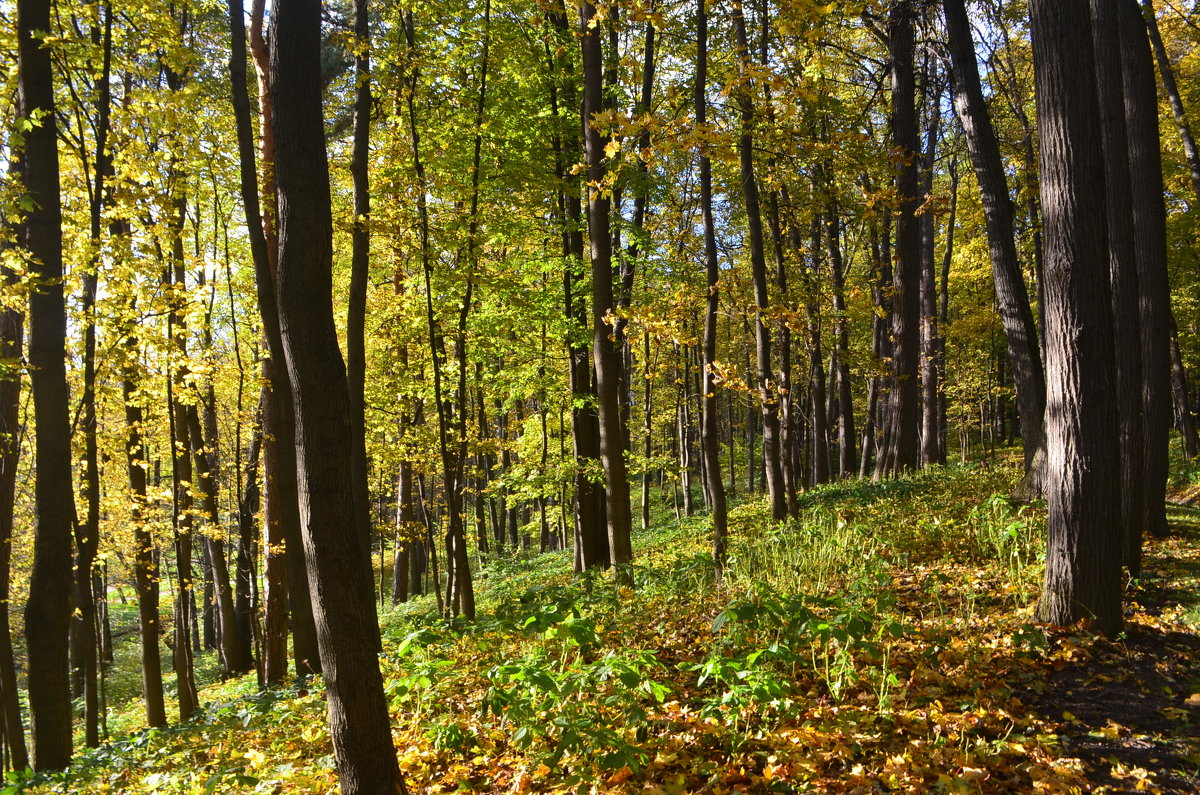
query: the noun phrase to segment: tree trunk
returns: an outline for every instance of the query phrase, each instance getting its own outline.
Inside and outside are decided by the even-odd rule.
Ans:
[[[1129,139],[1129,170],[1132,178],[1130,200],[1132,208],[1140,303],[1143,391],[1145,515],[1143,528],[1158,538],[1168,533],[1165,505],[1171,413],[1169,334],[1171,309],[1167,269],[1166,217],[1162,171],[1156,83],[1146,25],[1135,0],[1117,0],[1126,120]],[[1132,546],[1126,548],[1126,563],[1131,565]]]
[[[1183,442],[1185,458],[1189,460],[1200,454],[1200,438],[1197,434],[1196,424],[1190,405],[1186,371],[1183,364],[1178,341],[1178,333],[1174,318],[1171,317],[1171,340],[1172,384],[1174,399],[1176,420]]]
[[[857,471],[855,428],[849,364],[849,321],[845,296],[844,273],[845,269],[841,246],[841,226],[837,201],[830,198],[825,218],[826,230],[826,242],[829,253],[831,279],[833,291],[834,325],[834,355],[838,396],[837,429],[839,460],[839,477],[843,479],[853,477]]]
[[[1041,470],[1044,458],[1045,379],[1037,332],[1015,246],[1012,203],[996,136],[987,111],[980,81],[973,42],[963,0],[945,0],[947,35],[953,67],[955,108],[966,135],[968,147],[982,195],[996,297],[1006,337],[1019,406],[1026,478],[1019,491],[1024,497],[1034,497],[1041,493]]]
[[[773,521],[781,521],[787,518],[787,504],[780,457],[779,393],[772,369],[771,334],[767,314],[769,310],[768,287],[758,185],[754,164],[755,111],[749,82],[751,66],[744,18],[741,0],[734,0],[732,15],[739,68],[737,94],[741,126],[738,142],[741,183],[747,218],[749,250],[756,308],[755,331],[757,375],[763,425],[763,454],[766,483]]]
[[[1121,544],[1123,561],[1134,575],[1139,570],[1144,500],[1141,339],[1137,264],[1134,243],[1133,217],[1129,203],[1115,199],[1131,195],[1129,143],[1126,127],[1119,31],[1115,4],[1108,0],[1090,0],[1093,43],[1096,51],[1108,55],[1096,58],[1096,80],[1101,126],[1099,130],[1104,156],[1106,190],[1114,200],[1107,202],[1108,248],[1112,306],[1116,390],[1114,394],[1119,424],[1118,448],[1120,459]]]
[[[935,68],[926,64],[924,102],[928,115],[925,152],[922,161],[922,200],[928,203],[920,217],[921,255],[919,292],[920,314],[920,360],[921,402],[920,463],[922,467],[943,463],[939,456],[938,397],[942,387],[938,379],[937,356],[939,331],[937,322],[936,277],[936,214],[932,205],[936,159],[936,150],[941,124],[941,99],[944,86],[938,79]]]
[[[11,573],[17,470],[21,446],[20,397],[21,389],[20,366],[24,334],[22,313],[11,309],[0,310],[0,359],[5,377],[0,378],[0,695],[2,699],[4,740],[9,750],[12,770],[21,771],[30,766],[21,711],[10,623]],[[7,283],[11,284],[17,275],[4,266],[0,272]],[[22,230],[14,223],[14,239],[21,240]]]
[[[584,89],[582,116],[584,131],[584,152],[588,175],[588,220],[593,298],[592,304],[593,358],[597,394],[601,461],[605,475],[606,518],[611,564],[617,568],[617,581],[627,584],[633,582],[628,567],[632,561],[631,534],[632,518],[629,485],[624,454],[619,401],[620,352],[609,330],[614,308],[612,246],[610,219],[611,201],[601,187],[607,171],[604,161],[605,136],[593,121],[594,116],[604,110],[603,89],[603,57],[599,26],[593,26],[597,8],[588,0],[580,5],[579,17],[582,46]]]
[[[29,269],[36,282],[29,295],[30,336],[29,360],[36,425],[35,525],[34,556],[25,616],[33,768],[39,771],[65,768],[72,756],[72,712],[69,688],[68,630],[71,613],[72,553],[72,526],[75,516],[68,409],[69,394],[65,371],[66,312],[62,279],[62,224],[54,92],[50,50],[41,41],[52,30],[49,0],[20,0],[17,4],[18,66],[18,114],[23,118],[41,117],[41,123],[26,131],[22,168],[25,189],[34,207],[25,217],[25,244],[32,258]]]
[[[366,357],[365,328],[367,291],[369,276],[369,253],[370,239],[369,148],[370,120],[372,103],[370,82],[368,0],[354,0],[355,88],[351,169],[353,181],[353,205],[351,270],[347,318],[347,372],[351,411],[351,460],[354,501],[354,523],[361,537],[365,554],[370,555],[372,533],[369,511],[368,465],[365,436],[365,405],[364,400]]]
[[[327,688],[328,714],[342,792],[351,795],[406,793],[390,732],[388,709],[378,662],[379,632],[367,555],[360,534],[344,520],[354,514],[348,389],[332,387],[347,382],[332,311],[332,215],[321,103],[321,3],[317,0],[278,0],[273,7],[274,32],[270,56],[274,127],[290,131],[276,140],[276,177],[281,211],[278,286],[280,324],[295,406],[303,539],[320,655]]]
[[[1143,0],[1142,7],[1150,43],[1157,61],[1163,87],[1169,101],[1180,136],[1186,161],[1188,165],[1193,190],[1200,201],[1200,155],[1185,111],[1173,68],[1162,41],[1152,0]]]
[[[1041,158],[1041,202],[1045,212],[1046,271],[1045,290],[1047,401],[1047,462],[1048,542],[1045,580],[1037,614],[1043,620],[1064,626],[1088,618],[1094,630],[1115,636],[1122,624],[1119,531],[1119,473],[1117,449],[1117,416],[1111,397],[1115,389],[1103,158],[1099,147],[1092,145],[1100,123],[1090,29],[1078,23],[1088,15],[1087,0],[1033,0],[1030,5]]]
[[[292,617],[293,653],[297,677],[319,672],[320,664],[301,540],[295,446],[287,442],[294,437],[294,412],[280,333],[275,285],[278,242],[275,233],[274,146],[266,48],[262,34],[263,0],[254,0],[250,36],[259,77],[259,98],[266,213],[261,210],[246,74],[246,36],[242,4],[229,0],[231,36],[230,81],[238,144],[241,191],[254,267],[258,302],[269,357],[263,362],[264,376],[268,379],[270,400],[263,406],[265,511],[264,528],[268,543],[265,566],[267,575],[266,624],[267,649],[275,649],[278,641],[273,632],[283,631],[285,649],[289,604]],[[264,671],[278,671],[276,663],[264,660]],[[269,683],[282,681],[267,677]],[[271,610],[284,610],[277,616]]]
[[[898,153],[895,181],[899,206],[896,221],[896,267],[893,275],[892,350],[892,381],[885,421],[885,442],[878,457],[875,473],[876,480],[916,468],[918,462],[919,396],[918,372],[920,305],[920,222],[914,214],[919,204],[918,164],[920,145],[915,106],[914,45],[916,12],[912,0],[897,0],[891,4],[888,23],[888,46],[891,57],[892,128],[895,149]]]
[[[711,161],[706,149],[701,148],[699,160],[700,198],[704,232],[705,270],[707,293],[702,348],[702,394],[701,443],[705,466],[705,476],[710,498],[713,523],[713,555],[716,566],[718,583],[722,582],[727,558],[728,517],[725,490],[721,475],[717,389],[713,367],[716,360],[717,325],[720,296],[719,292],[720,276],[713,210]],[[695,117],[698,128],[707,123],[706,93],[708,60],[708,27],[706,0],[696,0],[697,57],[694,96]],[[647,400],[646,412],[651,409]]]

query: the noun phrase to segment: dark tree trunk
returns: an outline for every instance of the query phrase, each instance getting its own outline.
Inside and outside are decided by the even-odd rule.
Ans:
[[[274,140],[270,116],[270,93],[266,86],[267,66],[261,31],[263,9],[261,0],[253,4],[251,39],[255,44],[255,61],[260,71],[260,102],[263,158],[268,177],[264,182],[268,208],[264,214],[261,207],[246,75],[246,35],[242,4],[229,0],[231,37],[230,82],[238,144],[241,191],[255,273],[258,303],[269,355],[263,364],[270,399],[263,405],[265,510],[264,525],[269,547],[265,556],[267,587],[265,630],[267,651],[278,651],[278,632],[283,632],[283,647],[286,651],[287,613],[290,603],[296,676],[319,672],[320,664],[301,541],[295,446],[287,442],[294,437],[294,412],[280,333],[275,286],[277,240],[274,231],[275,204],[273,166]],[[264,660],[264,671],[281,671],[273,660]],[[268,675],[267,683],[278,683],[286,673],[286,664],[276,680]]]
[[[20,704],[10,622],[11,573],[17,470],[19,459],[22,428],[20,420],[20,397],[21,389],[20,368],[24,335],[24,317],[20,312],[9,309],[0,310],[0,359],[6,377],[0,378],[0,696],[2,700],[3,738],[9,750],[12,770],[21,771],[30,766]],[[10,283],[17,277],[9,268],[2,268],[4,281]],[[13,225],[14,238],[19,241],[22,235],[19,225]],[[19,168],[19,163],[14,163],[13,171]]]
[[[982,197],[997,301],[1006,336],[1019,407],[1026,477],[1020,490],[1024,496],[1033,497],[1041,493],[1041,472],[1044,456],[1045,379],[1037,332],[1025,284],[1017,257],[1013,225],[1013,209],[999,147],[983,96],[972,38],[963,0],[944,0],[947,34],[953,69],[956,112],[963,127]]]
[[[1122,624],[1119,531],[1119,470],[1116,439],[1117,417],[1111,397],[1115,388],[1103,157],[1093,140],[1100,123],[1090,29],[1078,23],[1089,15],[1087,0],[1033,0],[1030,5],[1041,158],[1041,202],[1045,212],[1046,271],[1047,455],[1048,542],[1045,581],[1037,615],[1043,620],[1064,626],[1088,618],[1093,629],[1110,635],[1119,632]]]
[[[1183,364],[1178,341],[1178,332],[1173,316],[1171,322],[1171,339],[1172,385],[1176,420],[1183,442],[1185,457],[1190,460],[1200,454],[1200,438],[1197,434],[1196,424],[1190,405],[1186,371]]]
[[[270,56],[274,127],[289,133],[276,139],[276,174],[280,211],[279,224],[278,293],[280,324],[295,406],[303,540],[320,656],[326,684],[330,728],[342,791],[348,795],[381,795],[407,792],[397,764],[377,654],[380,641],[367,554],[360,534],[344,520],[354,514],[348,389],[331,387],[347,382],[332,311],[332,225],[330,192],[321,103],[321,5],[319,0],[278,0],[273,7],[274,32]]]
[[[829,430],[826,403],[828,398],[822,339],[821,320],[816,297],[819,293],[819,274],[823,257],[820,218],[814,218],[811,229],[810,266],[807,281],[806,311],[808,328],[809,376],[809,413],[811,432],[810,446],[811,454],[811,484],[818,485],[829,483],[830,477]]]
[[[1120,35],[1120,55],[1124,76],[1125,110],[1129,141],[1130,201],[1132,207],[1140,308],[1143,391],[1145,515],[1143,525],[1146,531],[1159,538],[1168,533],[1165,505],[1171,411],[1169,333],[1171,311],[1167,267],[1166,216],[1162,173],[1156,80],[1146,25],[1135,0],[1117,0]],[[1126,564],[1132,564],[1132,546],[1126,546]]]
[[[1142,7],[1148,34],[1158,66],[1163,86],[1171,107],[1180,136],[1194,192],[1200,201],[1200,151],[1197,147],[1185,110],[1173,68],[1162,41],[1152,0],[1143,0]]]
[[[834,356],[838,399],[837,424],[839,478],[852,478],[857,471],[855,428],[849,364],[849,321],[845,296],[844,274],[845,268],[841,246],[841,226],[837,201],[830,199],[825,217],[826,231],[826,241],[829,253],[834,313]]]
[[[351,463],[355,526],[362,539],[362,547],[369,560],[371,546],[371,525],[369,512],[368,461],[366,452],[364,395],[366,362],[365,327],[370,245],[369,142],[372,100],[370,82],[368,0],[354,0],[355,88],[351,169],[353,181],[353,204],[351,268],[347,318],[346,363],[350,401]]]
[[[603,96],[603,57],[599,26],[592,26],[597,8],[588,0],[580,5],[579,15],[582,44],[584,91],[582,110],[585,161],[588,173],[588,220],[593,298],[592,305],[593,355],[600,434],[600,454],[605,476],[606,517],[611,564],[617,568],[618,581],[628,583],[632,580],[628,568],[632,560],[631,536],[632,514],[620,419],[619,393],[620,353],[610,331],[610,314],[614,311],[612,245],[610,219],[611,201],[600,188],[607,170],[604,160],[605,137],[591,120],[605,108]]]
[[[1096,52],[1108,55],[1096,58],[1096,82],[1101,125],[1099,132],[1104,156],[1106,189],[1113,200],[1107,202],[1109,272],[1111,280],[1116,391],[1114,395],[1119,423],[1118,449],[1120,458],[1121,543],[1123,563],[1135,574],[1139,570],[1144,500],[1141,340],[1137,265],[1134,244],[1133,216],[1129,204],[1116,198],[1130,195],[1131,186],[1118,23],[1115,4],[1108,0],[1090,0],[1093,43]]]
[[[763,426],[763,454],[766,483],[773,521],[781,521],[787,518],[787,503],[780,459],[779,391],[774,380],[771,351],[771,333],[767,314],[769,310],[768,286],[758,184],[754,164],[755,111],[749,82],[751,66],[744,16],[740,0],[734,0],[732,15],[739,68],[736,93],[740,111],[740,132],[738,142],[741,182],[747,219],[749,251],[756,306],[755,331],[757,376]]]
[[[187,418],[196,474],[200,491],[205,522],[213,529],[205,539],[205,551],[208,566],[211,570],[217,617],[219,622],[218,645],[226,677],[248,672],[252,669],[252,660],[242,652],[248,647],[241,641],[236,619],[232,583],[224,550],[224,543],[220,537],[220,514],[218,492],[219,474],[214,456],[209,453],[216,449],[217,439],[206,439],[197,408],[194,404],[187,407]]]
[[[258,475],[262,444],[262,431],[261,418],[263,402],[261,399],[254,424],[244,473],[244,485],[238,499],[238,550],[236,564],[236,579],[234,612],[241,648],[239,653],[254,666],[254,647],[259,629],[257,622],[258,608],[257,575],[258,549],[257,538],[258,530],[257,519],[261,502]]]
[[[136,344],[130,336],[123,371],[123,385],[126,425],[126,457],[132,507],[131,514],[135,539],[135,565],[134,570],[138,604],[143,690],[148,726],[161,727],[167,724],[164,701],[160,644],[161,630],[159,612],[160,577],[154,538],[147,524],[147,458],[142,436],[143,410],[138,392],[136,355]]]
[[[914,41],[916,12],[912,0],[896,0],[891,7],[888,23],[888,44],[891,63],[892,130],[895,150],[899,153],[895,181],[899,206],[896,221],[896,267],[893,275],[892,350],[892,381],[885,421],[885,442],[878,457],[875,473],[876,480],[916,468],[918,462],[919,398],[918,372],[920,308],[920,221],[914,214],[918,206],[920,144],[915,106]]]
[[[69,395],[65,371],[66,312],[62,280],[62,223],[51,50],[43,45],[43,37],[52,30],[49,0],[20,0],[17,4],[18,68],[18,114],[23,118],[41,117],[41,123],[26,131],[22,167],[24,186],[34,208],[25,217],[25,244],[32,258],[30,269],[36,283],[29,296],[30,335],[29,359],[36,424],[35,529],[34,554],[25,619],[28,660],[28,690],[31,719],[32,763],[35,771],[65,768],[72,756],[72,712],[69,688],[68,630],[71,613],[72,559],[72,526],[75,516],[68,409]]]
[[[920,363],[921,401],[920,462],[922,468],[942,462],[939,453],[939,427],[938,396],[941,390],[937,365],[938,336],[936,288],[936,214],[930,205],[920,216],[921,252],[919,296],[920,308]],[[930,202],[933,196],[936,159],[936,150],[941,124],[941,99],[944,86],[939,80],[935,68],[927,64],[925,71],[924,103],[928,114],[925,151],[922,160],[922,195]]]
[[[720,277],[713,210],[711,162],[707,151],[701,148],[699,162],[700,198],[704,232],[705,270],[707,293],[702,348],[702,390],[701,444],[713,521],[713,555],[716,565],[718,582],[722,581],[727,555],[728,518],[725,490],[721,475],[717,389],[713,367],[716,357],[717,328]],[[706,93],[708,60],[708,26],[706,0],[696,0],[697,54],[694,99],[696,125],[701,126],[707,123]],[[651,409],[647,400],[646,412]]]

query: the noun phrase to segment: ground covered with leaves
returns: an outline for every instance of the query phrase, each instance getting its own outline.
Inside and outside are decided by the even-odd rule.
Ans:
[[[413,792],[849,792],[1198,791],[1200,780],[1200,512],[1186,504],[1172,507],[1173,537],[1148,543],[1144,575],[1129,585],[1126,633],[1112,641],[1093,637],[1082,627],[1055,631],[1034,623],[1045,521],[1038,506],[1012,506],[1005,497],[1015,478],[1014,470],[950,467],[879,485],[859,483],[822,488],[803,496],[803,520],[772,527],[762,503],[745,503],[732,513],[732,556],[724,583],[715,581],[705,519],[670,521],[637,539],[634,587],[617,589],[608,578],[572,579],[568,552],[490,561],[480,573],[481,617],[471,624],[440,619],[428,597],[385,613],[384,669],[400,761]],[[245,680],[210,687],[199,720],[165,730],[138,732],[81,755],[75,767],[52,779],[14,780],[7,792],[186,793],[303,793],[336,790],[320,681],[262,694]]]

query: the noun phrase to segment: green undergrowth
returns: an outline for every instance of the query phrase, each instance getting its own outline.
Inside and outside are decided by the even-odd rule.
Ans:
[[[888,765],[890,738],[902,716],[936,700],[917,695],[915,670],[946,668],[971,650],[956,645],[954,631],[970,632],[990,610],[1007,610],[994,640],[1009,659],[1036,653],[1045,636],[1028,625],[1042,551],[1041,510],[1004,499],[1017,478],[1017,469],[952,466],[877,485],[860,481],[817,488],[799,496],[799,519],[773,525],[763,500],[741,503],[730,512],[730,553],[721,582],[711,554],[711,522],[705,515],[666,521],[636,536],[632,587],[618,587],[609,573],[573,577],[571,551],[490,560],[478,575],[479,618],[471,623],[439,617],[430,595],[382,612],[382,664],[401,766],[417,792],[644,789],[673,793],[737,787],[739,776],[762,788],[789,791]],[[198,719],[165,730],[139,731],[80,754],[71,770],[49,777],[14,777],[5,792],[209,793],[214,792],[328,792],[335,784],[320,681],[259,694],[247,678],[207,687]],[[946,738],[926,750],[984,762],[997,752],[982,735],[945,750]],[[136,698],[115,707],[110,726],[134,725],[142,708]],[[828,760],[805,767],[794,754],[824,742]],[[850,745],[825,740],[842,731],[862,736]],[[981,697],[968,693],[956,708],[973,710]]]

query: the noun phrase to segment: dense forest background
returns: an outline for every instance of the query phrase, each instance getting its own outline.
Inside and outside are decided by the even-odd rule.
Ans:
[[[869,617],[852,584],[881,582],[869,560],[899,526],[918,528],[889,562],[902,568],[986,552],[1030,639],[1034,620],[1119,637],[1143,568],[1143,537],[1166,538],[1169,445],[1180,477],[1199,448],[1193,417],[1200,339],[1197,248],[1200,159],[1187,121],[1196,104],[1200,11],[1179,0],[1106,2],[749,0],[706,8],[703,0],[369,2],[21,1],[0,3],[0,152],[7,160],[0,199],[0,693],[6,766],[49,773],[121,729],[217,720],[202,689],[218,680],[304,700],[309,676],[324,673],[334,759],[343,792],[406,792],[389,729],[398,682],[377,657],[439,642],[437,632],[504,633],[517,583],[574,574],[573,607],[533,602],[523,627],[570,642],[589,675],[661,704],[669,688],[643,672],[666,641],[604,648],[580,616],[634,604],[668,571],[683,594],[725,594],[725,603],[685,612],[717,633],[732,621],[744,642],[771,621],[783,622],[764,662],[819,671],[824,704],[853,691],[852,647],[884,669],[873,686],[882,716],[894,686],[886,650],[907,631],[875,595]],[[648,765],[627,737],[588,735],[581,724],[514,735],[513,747],[556,747],[529,770],[550,772],[586,744],[613,749],[591,776],[617,788]],[[529,681],[561,697],[565,686],[521,677],[492,668],[492,716],[506,726],[568,709],[516,705]],[[704,716],[735,725],[794,697],[761,684]],[[727,648],[689,676],[732,686],[759,680],[719,668]],[[635,726],[645,709],[614,697],[604,708]],[[442,752],[472,748],[464,736],[436,734]],[[662,544],[686,550],[687,566],[658,559]],[[836,498],[876,505],[861,520]]]

